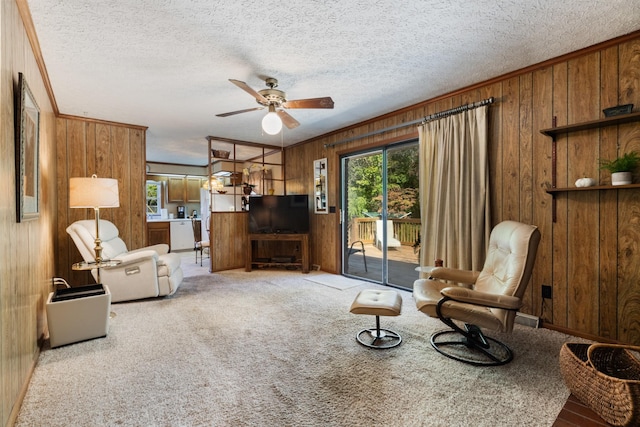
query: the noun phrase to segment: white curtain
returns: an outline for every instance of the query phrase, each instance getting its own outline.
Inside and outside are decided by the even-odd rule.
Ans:
[[[446,267],[470,270],[480,270],[484,263],[486,248],[491,230],[490,216],[488,148],[488,105],[429,122],[419,127],[420,163],[421,243],[421,251],[420,262],[422,266],[433,266],[435,259],[442,259]]]

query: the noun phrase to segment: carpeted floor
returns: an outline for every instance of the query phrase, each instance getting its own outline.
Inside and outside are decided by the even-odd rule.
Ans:
[[[375,326],[375,317],[349,314],[349,307],[359,290],[377,286],[367,283],[342,290],[312,282],[298,272],[264,270],[247,273],[239,269],[225,272],[187,277],[174,297],[114,304],[108,337],[42,351],[17,421],[16,426],[480,426],[551,426],[569,394],[558,371],[558,352],[563,342],[572,338],[556,332],[517,325],[513,334],[496,336],[510,345],[516,354],[514,361],[503,367],[479,368],[453,361],[436,353],[429,344],[430,333],[443,327],[440,322],[417,312],[410,294],[403,291],[403,315],[381,318],[383,327],[394,329],[403,336],[403,345],[389,350],[371,350],[356,343],[354,334],[362,328]]]

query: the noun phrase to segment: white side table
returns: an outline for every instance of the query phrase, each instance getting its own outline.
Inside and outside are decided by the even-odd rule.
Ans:
[[[101,285],[92,285],[63,289],[64,293],[51,292],[46,303],[47,318],[50,340],[51,348],[73,343],[106,336],[108,331],[108,325],[111,302],[111,295],[107,286]],[[97,288],[102,287],[104,292],[100,293]]]

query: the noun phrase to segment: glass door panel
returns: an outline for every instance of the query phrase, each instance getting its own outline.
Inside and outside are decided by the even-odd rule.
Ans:
[[[413,283],[419,275],[415,268],[419,266],[420,207],[419,201],[418,142],[391,147],[386,150],[386,214],[387,218],[386,243],[387,283],[392,285],[412,290]]]
[[[375,225],[380,216],[382,205],[382,151],[376,151],[342,158],[343,210],[342,214],[343,246],[343,274],[383,283],[382,256],[382,252],[375,247]]]
[[[342,159],[342,194],[343,274],[369,280],[386,285],[410,289],[418,275],[414,268],[418,267],[420,218],[418,188],[418,142],[412,142],[349,156]]]

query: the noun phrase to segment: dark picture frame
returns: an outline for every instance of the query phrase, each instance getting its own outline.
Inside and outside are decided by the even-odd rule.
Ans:
[[[40,110],[23,74],[19,72],[18,92],[16,99],[16,190],[17,222],[22,222],[39,218],[40,182],[39,153],[39,146]]]

